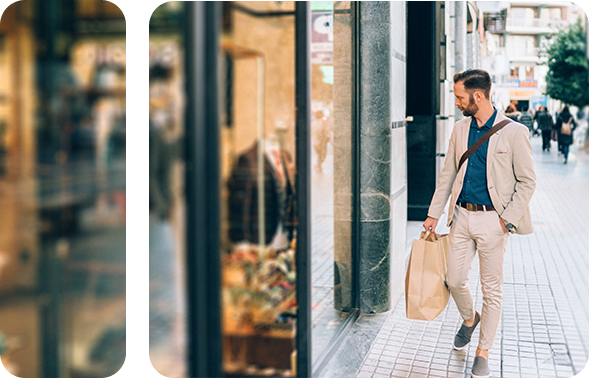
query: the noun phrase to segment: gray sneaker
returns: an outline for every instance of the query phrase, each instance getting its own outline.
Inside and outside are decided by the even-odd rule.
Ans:
[[[462,350],[468,346],[470,342],[473,333],[480,321],[480,316],[478,312],[475,312],[475,319],[473,324],[470,328],[463,324],[457,334],[456,334],[453,346],[455,350]]]
[[[490,374],[490,372],[487,359],[481,356],[477,356],[474,361],[472,369],[472,378],[489,378]]]

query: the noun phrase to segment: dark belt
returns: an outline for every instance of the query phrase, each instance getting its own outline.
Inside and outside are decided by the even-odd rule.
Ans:
[[[456,203],[462,207],[467,209],[469,211],[494,211],[494,207],[492,206],[481,205],[468,203],[460,202]]]

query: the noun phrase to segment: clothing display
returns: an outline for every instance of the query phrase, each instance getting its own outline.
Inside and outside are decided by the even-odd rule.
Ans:
[[[288,242],[292,240],[294,228],[296,224],[295,213],[294,166],[290,154],[282,149],[275,143],[268,142],[265,150],[263,166],[264,196],[264,217],[265,237],[264,244],[273,246],[277,249],[282,249],[288,246]],[[234,243],[246,242],[259,244],[260,218],[258,212],[258,141],[251,148],[239,156],[228,181],[229,203],[228,209],[229,229],[229,239]],[[283,234],[280,240],[275,239],[277,234]]]
[[[224,352],[225,357],[224,368],[226,372],[238,374],[247,370],[265,367],[261,370],[271,369],[278,374],[286,374],[293,369],[292,356],[295,350],[295,337],[297,306],[296,291],[295,251],[291,248],[278,254],[273,248],[260,249],[250,244],[249,248],[242,248],[224,256],[222,284]]]

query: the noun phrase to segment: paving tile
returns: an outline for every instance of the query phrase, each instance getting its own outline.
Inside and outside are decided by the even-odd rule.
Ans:
[[[430,366],[431,369],[438,370],[442,370],[446,371],[448,365],[443,363],[440,363],[432,362]]]
[[[394,370],[398,370],[410,372],[411,370],[411,365],[396,363],[394,367]]]
[[[442,358],[434,357],[432,360],[432,364],[439,364],[445,366],[448,364],[449,360],[448,358]]]
[[[411,366],[413,363],[413,359],[409,359],[401,357],[399,357],[396,359],[396,363],[401,364],[407,365]]]
[[[413,366],[411,370],[412,373],[415,373],[423,375],[427,375],[429,368],[426,368]]]
[[[377,367],[380,368],[392,368],[395,364],[395,362],[385,361],[381,361],[383,360],[379,361]]]
[[[394,357],[381,355],[379,359],[381,361],[395,362],[396,358]]]
[[[430,363],[429,362],[425,362],[417,360],[416,359],[413,363],[412,367],[428,368],[430,367]]]
[[[398,353],[397,357],[409,359],[414,359],[415,355],[415,353],[408,353],[405,351]]]
[[[556,376],[556,371],[553,369],[540,369],[539,372],[539,377],[543,378],[547,378],[549,377],[551,378]]]
[[[374,373],[377,374],[383,374],[387,376],[391,375],[392,369],[390,368],[377,367]]]
[[[451,365],[447,367],[448,372],[463,372],[466,365],[462,366],[453,366]]]
[[[428,375],[428,376],[433,377],[446,377],[447,373],[447,370],[445,369],[430,369]]]
[[[386,349],[382,351],[381,354],[382,355],[388,356],[395,357],[398,355],[398,352],[388,349]]]
[[[365,360],[363,365],[376,366],[378,364],[378,360],[376,359],[367,359]]]

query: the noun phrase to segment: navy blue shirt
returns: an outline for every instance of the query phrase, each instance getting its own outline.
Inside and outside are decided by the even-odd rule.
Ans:
[[[489,141],[487,140],[479,147],[467,161],[467,167],[463,184],[462,190],[458,199],[459,202],[466,202],[481,205],[492,206],[491,200],[487,186],[487,169],[486,165],[488,146]],[[482,136],[491,129],[496,118],[497,110],[495,109],[494,113],[483,126],[479,127],[474,117],[472,117],[469,131],[468,144],[468,149]]]

